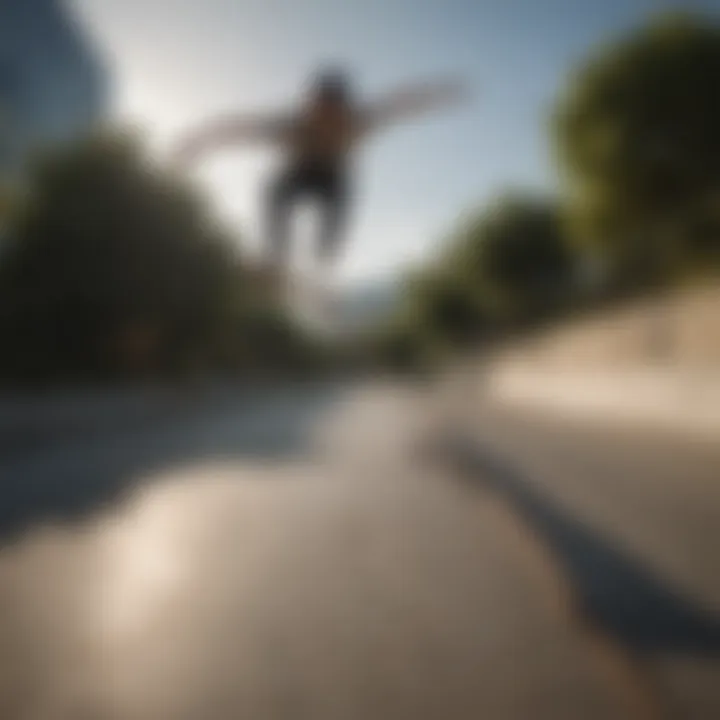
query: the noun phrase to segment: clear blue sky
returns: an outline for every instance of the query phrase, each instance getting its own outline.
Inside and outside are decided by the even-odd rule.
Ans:
[[[183,129],[218,112],[282,107],[296,100],[314,66],[329,60],[343,61],[356,72],[359,89],[369,96],[408,80],[449,71],[462,73],[474,82],[478,94],[474,106],[396,129],[372,142],[360,159],[360,202],[355,210],[343,275],[354,281],[393,271],[433,250],[461,211],[479,204],[506,186],[550,187],[555,182],[545,140],[547,111],[573,65],[594,46],[644,19],[649,13],[671,7],[689,7],[691,3],[668,3],[661,0],[74,0],[77,7],[108,56],[115,74],[117,112],[145,125],[154,143],[168,143]],[[265,153],[237,150],[211,161],[200,173],[221,213],[244,229],[251,242],[258,234],[258,194],[273,159]],[[718,0],[704,3],[706,8],[720,5]]]

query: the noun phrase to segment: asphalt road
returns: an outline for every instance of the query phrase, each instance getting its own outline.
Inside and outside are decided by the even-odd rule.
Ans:
[[[473,406],[452,434],[434,396],[386,386],[310,386],[280,393],[234,398],[160,423],[95,432],[90,443],[80,435],[47,447],[22,448],[0,461],[0,664],[0,717],[30,719],[240,718],[277,719],[594,718],[649,717],[720,717],[717,616],[720,611],[720,450],[687,439],[564,425],[528,414],[518,415]]]

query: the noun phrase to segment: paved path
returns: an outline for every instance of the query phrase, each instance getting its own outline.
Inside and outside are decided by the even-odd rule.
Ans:
[[[443,420],[432,397],[387,387],[340,388],[316,386],[262,399],[230,401],[173,423],[99,435],[91,447],[76,441],[42,452],[15,454],[0,466],[4,497],[0,519],[0,718],[254,718],[283,719],[588,718],[621,718],[628,707],[618,679],[599,672],[594,654],[568,611],[568,570],[558,559],[559,549],[539,533],[528,530],[535,516],[521,514],[506,491],[512,481],[486,461],[468,484],[448,465],[430,461],[425,441]],[[705,448],[685,448],[679,476],[663,463],[664,480],[653,483],[658,463],[652,442],[590,435],[574,441],[570,430],[478,412],[464,419],[479,445],[522,460],[522,479],[541,500],[550,499],[592,531],[601,528],[694,602],[712,605],[718,598],[710,541],[718,548],[717,455]],[[696,717],[718,717],[718,691],[711,690],[712,659],[699,667],[671,669],[676,699]],[[596,455],[632,464],[631,481],[611,483],[592,462]],[[573,459],[553,468],[545,450],[551,436],[571,446]]]

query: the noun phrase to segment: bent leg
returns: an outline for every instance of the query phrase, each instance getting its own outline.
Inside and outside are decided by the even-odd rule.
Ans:
[[[349,206],[349,199],[346,182],[341,177],[328,184],[322,189],[321,195],[322,213],[321,228],[317,253],[319,259],[323,265],[328,266],[333,265],[337,259],[344,239]]]
[[[323,186],[319,193],[319,200],[321,204],[321,225],[317,253],[319,276],[317,280],[317,289],[319,293],[319,302],[326,320],[331,320],[335,314],[337,300],[335,284],[336,280],[335,275],[336,267],[343,244],[349,207],[349,199],[344,179],[336,179]]]
[[[266,232],[264,253],[266,265],[274,271],[284,271],[288,262],[289,244],[288,232],[290,215],[295,192],[295,179],[291,173],[285,172],[269,185],[265,202],[265,222]]]

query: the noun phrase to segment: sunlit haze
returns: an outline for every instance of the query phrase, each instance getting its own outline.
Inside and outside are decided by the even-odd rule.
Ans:
[[[328,60],[345,62],[354,72],[362,94],[367,96],[428,75],[457,71],[473,83],[477,96],[472,106],[429,118],[379,137],[361,156],[360,199],[352,220],[343,273],[350,281],[388,274],[426,255],[441,239],[458,214],[507,185],[545,186],[553,182],[543,119],[572,62],[586,55],[587,48],[665,6],[663,0],[609,0],[603,3],[560,0],[362,0],[76,0],[78,9],[104,51],[114,73],[117,112],[140,123],[161,148],[184,130],[220,112],[283,108],[297,100],[312,69]],[[257,242],[259,196],[271,159],[261,151],[238,147],[207,160],[199,171],[224,217],[243,229],[248,244]]]

